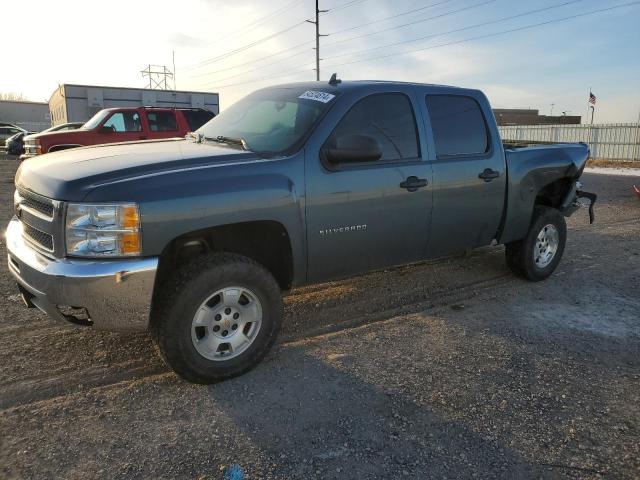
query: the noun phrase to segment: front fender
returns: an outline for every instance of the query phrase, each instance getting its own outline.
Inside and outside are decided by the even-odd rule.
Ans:
[[[303,280],[306,273],[306,244],[304,224],[304,190],[303,163],[296,158],[289,158],[229,166],[204,168],[138,178],[130,181],[113,183],[100,188],[100,192],[92,192],[84,201],[105,201],[106,194],[111,199],[126,199],[138,202],[140,210],[143,246],[143,256],[159,256],[172,240],[188,233],[225,225],[255,221],[272,221],[280,223],[286,230],[290,238],[296,282]]]

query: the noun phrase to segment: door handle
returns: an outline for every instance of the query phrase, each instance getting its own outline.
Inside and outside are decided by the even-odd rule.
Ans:
[[[422,179],[415,176],[409,176],[405,181],[401,182],[399,186],[409,191],[410,192],[414,192],[420,188],[425,187],[429,184],[426,179]]]
[[[484,180],[485,182],[489,182],[493,180],[494,178],[498,178],[500,175],[500,173],[489,168],[487,168],[477,176],[479,177],[479,178]]]
[[[139,136],[139,139],[142,140],[146,140],[147,138],[147,136],[143,135]]]

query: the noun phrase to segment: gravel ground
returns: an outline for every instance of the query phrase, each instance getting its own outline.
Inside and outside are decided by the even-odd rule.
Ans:
[[[196,386],[181,381],[161,364],[147,335],[122,335],[56,325],[39,312],[23,308],[4,262],[0,268],[0,478],[153,478],[218,479],[234,463],[251,479],[496,478],[640,478],[640,203],[630,189],[640,179],[627,176],[584,174],[583,184],[600,195],[593,227],[582,210],[569,220],[569,242],[559,269],[548,281],[532,284],[513,277],[505,267],[503,247],[483,248],[469,255],[379,272],[353,279],[294,290],[286,299],[286,316],[280,342],[260,366],[244,376],[212,386]],[[15,159],[0,157],[0,220],[5,223],[11,217]]]

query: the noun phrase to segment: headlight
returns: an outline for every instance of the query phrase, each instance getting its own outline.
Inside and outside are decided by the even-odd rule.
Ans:
[[[69,256],[106,256],[113,257],[139,255],[141,251],[140,217],[137,205],[132,203],[122,204],[78,204],[70,203],[67,208],[66,221],[66,251]]]

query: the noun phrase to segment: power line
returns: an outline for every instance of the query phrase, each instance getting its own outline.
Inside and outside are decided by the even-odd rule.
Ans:
[[[481,35],[464,39],[416,49],[409,50],[382,55],[336,64],[327,65],[326,67],[335,67],[365,62],[373,60],[423,51],[459,44],[466,43],[476,40],[507,34],[574,19],[636,5],[640,4],[640,0],[609,7],[595,10],[587,12],[549,20],[515,28]],[[271,75],[267,78],[262,78],[254,79],[218,86],[219,89],[269,80],[273,78],[279,78],[313,70],[312,66],[301,70],[288,71],[275,76]]]
[[[235,30],[224,35],[213,41],[206,43],[208,44],[215,43],[225,39],[236,35],[246,30],[254,28],[264,23],[268,20],[286,11],[303,2],[303,0],[294,0],[274,11],[271,13],[259,18],[254,21],[247,24]]]
[[[200,77],[212,75],[218,73],[236,69],[240,67],[257,63],[280,55],[303,46],[312,44],[316,40],[310,40],[280,51],[257,60],[251,60],[243,63],[209,72],[205,72],[192,76],[195,77]],[[299,52],[293,55],[285,57],[277,61],[260,65],[243,73],[248,73],[252,71],[279,63],[303,54],[309,52],[306,50],[302,52]],[[231,78],[238,75],[232,75],[234,76],[224,78]]]
[[[562,3],[509,16],[460,28],[455,29],[439,33],[424,36],[413,39],[382,45],[372,48],[349,52],[331,56],[325,59],[330,59],[353,55],[361,54],[367,52],[414,42],[420,41],[431,38],[434,38],[446,35],[493,24],[550,10],[576,3],[584,1],[585,0],[571,0]]]
[[[236,30],[222,36],[212,41],[204,43],[204,45],[211,45],[227,38],[232,37],[247,30],[250,30],[262,24],[274,16],[278,15],[298,4],[302,3],[303,0],[295,0],[276,10],[271,13],[257,19]],[[205,59],[204,61],[188,66],[182,69],[188,71],[201,67],[203,63],[211,59]]]
[[[344,32],[358,29],[378,23],[386,21],[420,11],[436,7],[437,6],[448,3],[456,0],[445,0],[418,8],[412,9],[405,12],[393,15],[369,22],[351,27],[346,28],[330,33],[331,36],[337,35]]]
[[[219,89],[226,88],[234,86],[263,81],[267,81],[274,78],[279,78],[293,75],[299,73],[306,73],[314,71],[314,67],[309,67],[304,69],[288,71],[278,75],[269,75],[268,77],[264,77],[257,79],[255,79],[218,86],[216,87]]]
[[[213,42],[209,42],[206,44],[214,43],[228,37],[261,23],[278,14],[292,6],[301,2],[303,0],[295,0],[268,15],[233,32],[220,38]],[[238,51],[226,52],[230,55],[224,54],[221,56],[209,58],[190,66],[184,68],[184,70],[192,70],[213,63],[226,57],[244,50],[273,37],[269,36],[250,44],[247,48],[238,49]],[[331,10],[320,10],[319,13],[329,14],[357,4],[362,3],[369,0],[352,0]],[[257,61],[249,61],[235,66],[217,70],[214,72],[206,72],[197,76],[209,75],[223,71],[227,71],[238,67],[248,65]],[[293,50],[301,46],[313,43],[313,41],[301,43],[295,46],[282,50],[270,56],[276,56],[282,53]],[[286,29],[276,34],[286,33],[289,29]],[[298,25],[297,23],[291,29]]]
[[[260,39],[238,48],[200,62],[189,68],[193,68],[210,64],[214,63],[251,48],[255,46],[292,30],[297,27],[306,23],[306,19],[282,30],[275,32]]]
[[[454,1],[455,0],[444,0],[432,4],[373,21],[363,24],[358,25],[334,32],[330,35],[335,35],[343,32],[361,28],[367,26],[384,21],[413,13]],[[437,18],[473,8],[495,1],[496,0],[488,0],[485,2],[469,6],[436,16],[427,18],[414,23],[431,20]],[[233,67],[229,67],[212,72],[206,72],[196,75],[200,77],[203,76],[212,75],[220,72],[229,70],[261,61],[262,60],[254,60],[237,65]],[[271,56],[276,56],[295,49],[301,46],[308,45],[315,41],[311,40],[277,52]],[[341,40],[324,45],[329,46],[356,38],[360,38],[366,36],[370,36],[381,31],[358,36],[347,39]],[[294,55],[286,57],[280,60],[263,65],[263,67],[269,66],[301,55],[303,53],[299,53]],[[355,1],[345,3],[342,7],[352,6]],[[249,73],[260,68],[260,66],[249,70],[243,73]],[[399,26],[390,28],[383,31],[396,29],[406,25]],[[234,78],[242,74],[225,77],[225,79]],[[198,66],[204,66],[202,63]],[[330,11],[335,11],[336,9]]]
[[[569,20],[594,14],[631,6],[640,4],[640,0],[592,11],[537,23],[493,33],[473,37],[456,41],[449,42],[428,47],[381,55],[353,61],[336,64],[327,65],[326,67],[334,67],[347,65],[400,55],[439,48],[447,46],[465,43],[472,41],[501,35],[534,28],[537,27]]]
[[[333,32],[329,35],[335,35],[392,19],[448,3],[456,0],[442,0],[442,1],[387,17],[370,22],[354,26]],[[199,77],[206,76],[235,69],[244,66],[265,60],[263,59],[247,61],[237,65],[195,75],[195,77]],[[274,57],[306,45],[312,44],[316,40],[309,40],[277,52],[266,58]],[[369,0],[353,0],[333,9],[329,9],[326,14],[332,13],[339,10]],[[275,64],[293,58],[300,55],[305,52],[300,53],[286,57],[280,60],[263,65],[249,70],[243,73],[249,73],[257,69]],[[239,74],[223,78],[225,79],[233,78],[242,74]],[[199,67],[195,66],[185,68],[188,70]]]
[[[308,54],[307,50],[276,61],[266,64],[258,66],[240,73],[217,79],[207,83],[205,87],[215,86],[217,82],[222,82],[227,80],[245,75],[248,73],[259,70],[287,60],[304,54]]]
[[[325,15],[329,15],[341,10],[349,7],[355,5],[362,3],[369,0],[350,0],[352,1],[348,1],[344,4],[338,6],[334,8],[329,8],[327,12],[325,12]]]
[[[413,25],[440,18],[464,11],[483,6],[496,1],[497,0],[485,0],[482,2],[478,3],[430,17],[424,19],[418,20],[372,32],[355,36],[345,39],[325,44],[326,47],[341,43],[347,42],[353,40],[367,37],[389,31]]]

